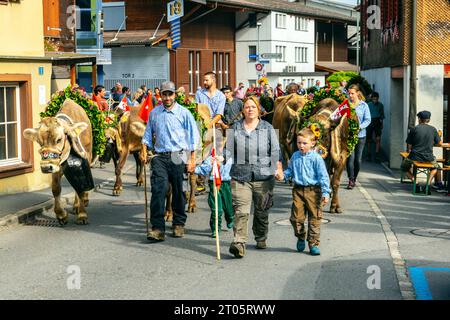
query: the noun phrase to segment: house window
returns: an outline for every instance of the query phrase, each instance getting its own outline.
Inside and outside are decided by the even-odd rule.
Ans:
[[[256,54],[257,54],[256,49],[257,51],[256,46],[250,45],[252,46],[248,46],[249,52],[248,61],[251,62],[255,62],[257,61]]]
[[[198,86],[200,86],[200,72],[199,68],[200,64],[200,52],[198,51],[189,51],[189,72],[188,70],[189,76],[189,91],[192,95],[196,91]]]
[[[286,27],[286,15],[284,14],[276,14],[276,28],[285,29]]]
[[[307,53],[308,48],[306,47],[295,47],[295,62],[298,63],[307,63],[308,57],[308,51]]]
[[[309,19],[300,17],[295,17],[295,30],[300,31],[308,31],[308,27]]]
[[[280,54],[281,52],[282,57],[276,60],[278,62],[286,62],[286,46],[276,46],[276,53]]]
[[[32,127],[31,96],[31,76],[19,74],[0,74],[0,179],[33,171],[33,143],[25,139],[22,134],[24,129]]]
[[[217,85],[220,89],[221,88],[226,85],[229,85],[229,72],[230,54],[225,52],[214,52],[213,55],[213,64],[214,70],[212,70],[216,73],[217,81]]]
[[[121,31],[126,30],[125,9],[125,2],[124,1],[120,2],[103,2],[102,6],[104,14],[104,31],[115,31],[119,30],[120,26],[122,25]]]
[[[20,147],[20,109],[19,87],[17,83],[16,85],[6,85],[0,86],[0,165],[10,165],[22,162],[21,161],[21,157],[19,153]]]

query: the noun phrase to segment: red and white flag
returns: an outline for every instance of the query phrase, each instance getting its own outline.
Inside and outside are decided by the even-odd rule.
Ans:
[[[149,119],[149,115],[153,108],[152,95],[148,94],[146,98],[141,106],[139,113],[139,117],[145,122],[147,123],[148,119]]]
[[[129,111],[130,109],[129,105],[128,107],[127,98],[125,94],[121,101],[117,107],[117,108],[122,110],[125,111]]]
[[[343,103],[330,115],[330,119],[334,121],[339,120],[342,116],[347,115],[347,118],[349,118],[351,114],[350,106],[349,103],[348,99],[345,99]]]
[[[216,155],[215,148],[212,148],[212,157],[213,175],[214,183],[218,189],[219,187],[220,189],[221,182],[220,167],[219,163],[215,157],[216,157]]]

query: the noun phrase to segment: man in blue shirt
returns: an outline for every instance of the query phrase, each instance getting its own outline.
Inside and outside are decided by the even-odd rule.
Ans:
[[[385,117],[384,114],[384,108],[383,104],[379,100],[379,96],[378,92],[373,92],[371,96],[371,101],[368,102],[368,106],[370,111],[371,117],[371,122],[367,129],[367,149],[368,151],[367,160],[371,162],[371,149],[370,145],[373,140],[373,136],[375,133],[376,152],[375,157],[375,161],[380,162],[381,135],[383,126],[383,121]]]
[[[150,205],[151,214],[150,221],[153,229],[147,234],[147,239],[153,242],[165,240],[165,222],[164,218],[165,198],[170,182],[172,186],[172,207],[174,212],[173,221],[173,237],[180,237],[184,236],[184,227],[187,217],[185,210],[186,197],[183,191],[183,172],[193,173],[195,169],[195,151],[199,144],[200,138],[197,126],[194,118],[190,112],[175,101],[175,86],[173,82],[167,81],[162,84],[161,91],[163,104],[154,108],[150,114],[142,142],[151,151],[156,154],[151,161],[152,174],[151,179],[151,185],[152,193]]]

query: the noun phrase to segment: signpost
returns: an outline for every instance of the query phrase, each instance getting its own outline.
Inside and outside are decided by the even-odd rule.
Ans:
[[[262,59],[281,59],[282,57],[282,53],[262,53],[261,56]]]
[[[255,66],[255,67],[257,71],[261,71],[262,70],[264,65],[260,63],[256,63]]]
[[[271,62],[268,60],[264,60],[260,59],[259,62],[262,64],[267,64]]]

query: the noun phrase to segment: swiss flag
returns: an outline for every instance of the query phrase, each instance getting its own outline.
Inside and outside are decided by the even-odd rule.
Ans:
[[[349,103],[348,99],[345,99],[343,103],[330,115],[330,119],[335,121],[340,119],[342,116],[347,115],[347,118],[349,118],[351,114],[350,106]]]
[[[121,101],[117,107],[117,108],[122,110],[125,111],[129,111],[130,109],[129,105],[128,107],[127,98],[125,94]]]
[[[141,106],[139,113],[139,117],[145,122],[147,122],[149,117],[149,115],[153,108],[152,95],[149,94]]]
[[[215,148],[212,148],[212,155],[213,161],[212,159],[213,171],[213,175],[214,183],[219,190],[220,188],[221,183],[220,166],[218,162],[215,158],[216,155]]]

